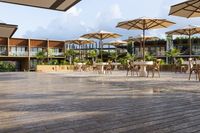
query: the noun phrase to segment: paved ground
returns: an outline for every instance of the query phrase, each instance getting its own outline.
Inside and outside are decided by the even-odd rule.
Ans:
[[[194,80],[192,81],[188,81],[188,75],[182,74],[162,73],[160,78],[149,78],[125,77],[125,72],[116,72],[109,76],[98,76],[93,73],[51,73],[47,74],[41,73],[0,73],[0,133],[85,133],[116,133],[120,132],[129,133],[187,133],[200,132],[200,83]]]

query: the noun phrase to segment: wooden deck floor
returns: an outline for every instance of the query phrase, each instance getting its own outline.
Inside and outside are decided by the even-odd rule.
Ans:
[[[57,74],[29,73],[0,73],[0,133],[200,133],[200,83],[195,81],[187,81],[187,75],[183,74],[162,73],[161,78],[149,78],[125,77],[125,72],[119,72],[110,76],[97,76],[84,73]]]

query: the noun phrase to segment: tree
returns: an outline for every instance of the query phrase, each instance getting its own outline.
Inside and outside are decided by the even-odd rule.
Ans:
[[[46,55],[44,51],[39,51],[38,53],[37,51],[36,57],[39,61],[40,64],[43,64],[44,62],[45,57],[46,59]]]
[[[91,59],[92,58],[93,63],[96,61],[97,53],[95,50],[93,50],[89,52],[88,55]]]
[[[145,60],[148,61],[154,61],[156,58],[152,55],[148,53],[148,54],[145,55]]]
[[[77,54],[73,49],[70,49],[66,50],[64,54],[65,58],[69,58],[70,66],[72,63],[72,57],[73,59],[76,54]]]
[[[53,55],[53,49],[50,49],[49,47],[48,52],[48,59],[49,57],[51,62],[52,61]]]
[[[128,53],[133,54],[133,43],[131,42],[129,42],[127,46],[127,49]]]
[[[179,49],[174,48],[166,52],[166,56],[169,58],[170,58],[171,61],[169,62],[172,63],[174,64],[175,62],[175,58],[181,54]]]
[[[116,61],[118,57],[118,56],[117,52],[112,52],[111,55],[111,59],[115,61],[116,63]]]

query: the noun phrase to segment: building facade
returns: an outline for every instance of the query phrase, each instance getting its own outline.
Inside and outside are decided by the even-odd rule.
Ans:
[[[28,71],[35,70],[35,67],[38,61],[36,55],[39,51],[44,51],[46,55],[46,60],[55,59],[59,61],[66,59],[65,58],[64,53],[66,49],[72,49],[79,50],[79,47],[72,44],[73,45],[67,45],[66,46],[65,41],[47,40],[33,39],[13,38],[8,38],[0,37],[0,61],[11,61],[15,63],[17,72],[18,71]],[[157,58],[161,58],[162,59],[167,60],[165,53],[171,48],[166,40],[157,40],[153,41],[146,41],[146,48],[145,50],[149,53]],[[181,53],[180,57],[184,58],[188,58],[189,56],[189,50],[188,39],[176,39],[170,42],[174,43],[173,44],[173,47],[180,49]],[[200,57],[200,40],[199,38],[196,38],[192,39],[192,57]],[[141,47],[141,43],[137,42],[136,41],[133,45],[133,52],[136,56],[137,57],[142,57],[141,53],[142,49],[140,49]],[[82,52],[86,52],[93,49],[97,49],[99,48],[95,45],[90,45],[86,46],[87,45],[80,47],[80,48]],[[109,48],[105,48],[106,51]],[[109,49],[113,51],[113,48]],[[122,47],[125,48],[126,50],[126,47]]]
[[[16,65],[16,69],[19,71],[27,71],[34,70],[37,62],[36,54],[40,51],[44,51],[45,52],[47,56],[47,60],[51,58],[59,60],[63,60],[64,59],[65,43],[64,41],[44,40],[32,39],[12,38],[0,38],[0,61],[11,61],[15,63]],[[51,51],[51,53],[48,52]]]
[[[145,51],[154,56],[157,58],[165,59],[167,58],[165,54],[169,49],[174,48],[179,49],[181,54],[180,55],[179,57],[185,59],[190,57],[189,53],[190,53],[189,40],[186,38],[182,38],[180,39],[178,38],[171,41],[162,40],[148,41],[145,42]],[[200,57],[200,38],[193,38],[192,41],[192,55],[191,57]],[[134,45],[133,51],[137,58],[142,56],[141,53],[142,49],[140,49],[142,44],[138,42],[135,42]]]

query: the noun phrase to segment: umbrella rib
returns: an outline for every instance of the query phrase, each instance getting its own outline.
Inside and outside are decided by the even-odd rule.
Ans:
[[[194,6],[194,4],[198,3],[199,1],[197,1],[191,4],[189,2],[191,2],[190,0],[189,2],[184,2],[177,5],[175,5],[171,7],[175,7],[175,6],[178,6],[182,4],[186,4],[186,6],[182,8],[179,9],[179,10],[174,11],[174,12],[170,13],[170,15],[174,14],[182,10],[190,11],[190,10],[186,9],[187,7],[192,6],[192,7],[197,8],[199,8]],[[191,10],[192,11],[192,10]],[[192,13],[193,14],[193,13]]]
[[[187,7],[197,3],[199,1],[195,2],[191,4],[187,3],[189,2],[184,2],[173,6],[171,7],[175,7],[178,6],[182,4],[186,4],[186,6],[175,11],[169,14],[171,15],[178,12],[182,10],[187,10],[184,8],[188,8]]]
[[[157,20],[152,20],[148,23],[150,23],[147,27],[146,25],[147,29],[149,29],[156,26],[152,26],[155,25],[156,21]]]
[[[138,26],[136,25],[141,21],[139,19],[135,21],[130,21],[126,24],[128,25],[129,25],[128,31],[129,30],[133,28],[133,27],[137,29],[142,29]]]
[[[168,21],[155,22],[157,21],[154,22],[158,24],[150,27],[148,28],[150,29],[160,25],[161,26],[165,28],[167,28],[167,26],[164,26],[163,23]]]
[[[192,12],[187,18],[191,17],[195,12],[198,12],[196,11],[200,8],[190,5],[195,8],[196,8],[196,9],[192,11]],[[197,2],[196,1],[196,3],[197,3]],[[194,2],[194,4],[195,4],[195,3]]]

